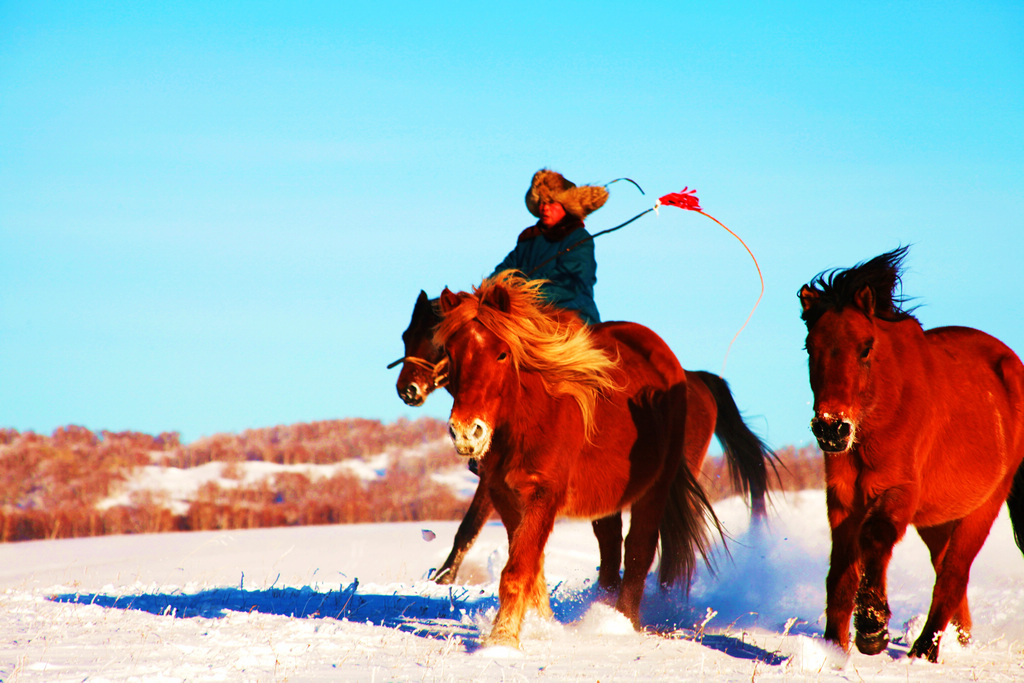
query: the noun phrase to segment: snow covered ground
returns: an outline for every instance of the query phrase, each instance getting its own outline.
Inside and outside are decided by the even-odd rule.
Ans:
[[[496,608],[496,581],[507,552],[503,527],[493,522],[484,531],[465,563],[458,587],[438,587],[424,579],[447,556],[456,522],[288,528],[235,532],[205,532],[29,542],[0,546],[0,679],[7,681],[700,681],[801,680],[828,681],[1014,681],[1024,679],[1024,563],[1004,512],[975,564],[969,593],[975,618],[974,642],[964,649],[947,636],[939,665],[907,659],[905,652],[929,605],[932,575],[925,548],[913,532],[898,547],[890,575],[893,645],[881,656],[841,655],[820,640],[829,539],[822,492],[804,492],[777,498],[769,532],[748,531],[746,509],[736,498],[715,505],[731,536],[731,558],[720,557],[717,577],[701,571],[688,600],[649,584],[642,613],[649,632],[637,633],[617,613],[594,599],[598,548],[587,523],[560,522],[548,546],[546,567],[556,618],[551,623],[528,617],[520,651],[479,647]]]

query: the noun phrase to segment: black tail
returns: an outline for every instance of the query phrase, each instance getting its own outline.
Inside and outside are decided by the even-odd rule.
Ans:
[[[1011,491],[1006,501],[1016,543],[1024,554],[1024,462],[1017,469]]]
[[[685,421],[676,419],[685,408],[687,386],[683,383],[675,386],[664,395],[653,397],[655,408],[650,411],[652,433],[664,435],[668,439],[667,448],[679,458],[679,464],[670,488],[659,526],[661,553],[659,572],[660,583],[665,586],[681,583],[688,589],[700,555],[708,568],[713,570],[710,555],[714,543],[713,530],[722,538],[723,531],[706,494],[685,461]]]
[[[713,544],[712,530],[716,530],[719,538],[723,537],[723,530],[704,491],[684,462],[679,467],[667,500],[665,512],[660,523],[661,559],[659,569],[659,582],[665,586],[682,583],[688,591],[699,553],[709,570],[714,571],[710,555]]]
[[[746,425],[734,400],[727,382],[719,376],[705,371],[694,371],[710,391],[717,405],[718,410],[715,433],[723,448],[734,488],[750,497],[752,516],[757,519],[766,517],[766,502],[768,487],[768,466],[777,475],[777,455]]]

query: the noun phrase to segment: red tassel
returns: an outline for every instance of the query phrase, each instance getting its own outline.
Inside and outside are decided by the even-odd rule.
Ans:
[[[670,193],[659,198],[657,205],[674,206],[686,210],[701,211],[699,204],[699,200],[696,195],[696,190],[691,190],[685,186],[684,189],[678,193]]]

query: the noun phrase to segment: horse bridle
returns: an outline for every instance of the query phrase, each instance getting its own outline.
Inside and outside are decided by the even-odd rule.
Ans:
[[[386,369],[390,369],[401,363],[408,362],[427,370],[433,378],[433,388],[437,388],[445,386],[448,380],[447,368],[448,364],[448,358],[444,357],[436,363],[432,363],[424,359],[413,356],[404,356],[389,364]]]

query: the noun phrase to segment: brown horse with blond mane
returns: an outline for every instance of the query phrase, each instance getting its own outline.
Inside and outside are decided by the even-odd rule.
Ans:
[[[943,327],[925,330],[895,294],[906,246],[851,268],[822,274],[799,292],[808,333],[806,343],[814,402],[812,429],[825,456],[828,516],[832,534],[831,562],[827,580],[825,637],[848,651],[850,621],[853,616],[858,650],[873,655],[887,648],[889,612],[885,577],[893,548],[912,524],[929,549],[936,574],[931,605],[922,631],[909,655],[937,661],[940,639],[951,620],[958,627],[960,641],[967,642],[972,627],[966,592],[970,568],[1005,500],[1019,545],[1024,525],[1024,368],[1012,350],[990,335],[965,327]]]
[[[625,566],[616,607],[638,627],[643,586],[660,538],[662,554],[659,576],[664,585],[690,578],[699,554],[707,561],[717,521],[695,476],[715,428],[716,416],[703,400],[688,409],[689,377],[666,344],[653,331],[633,323],[617,322],[588,327],[576,315],[544,304],[537,283],[506,272],[485,281],[472,294],[443,291],[438,303],[442,319],[434,337],[437,347],[446,349],[449,388],[454,400],[448,427],[459,455],[478,459],[481,481],[508,532],[510,554],[499,585],[500,607],[488,643],[517,645],[524,612],[529,607],[551,616],[543,568],[544,548],[557,516],[600,519],[631,509],[630,528],[625,540]],[[758,451],[762,478],[770,451]]]
[[[714,423],[714,433],[721,445],[734,490],[748,496],[753,519],[759,521],[765,519],[768,482],[768,463],[775,467],[775,456],[764,442],[747,427],[725,380],[713,373],[687,370],[687,422],[684,435],[685,458],[695,477],[700,471],[706,455],[707,426]],[[448,389],[447,358],[444,349],[434,344],[433,333],[441,319],[437,309],[437,299],[430,299],[422,290],[416,300],[409,325],[402,335],[405,355],[387,367],[402,366],[395,388],[403,401],[412,406],[421,406],[432,392],[442,386]],[[451,552],[431,578],[439,584],[452,584],[456,579],[463,559],[494,509],[485,485],[479,485],[455,535]],[[600,551],[598,586],[611,595],[617,593],[621,580],[622,518],[617,512],[592,522]],[[607,322],[593,325],[591,330],[600,330],[607,326],[620,327],[621,323]],[[470,466],[476,473],[476,461],[470,460]]]

